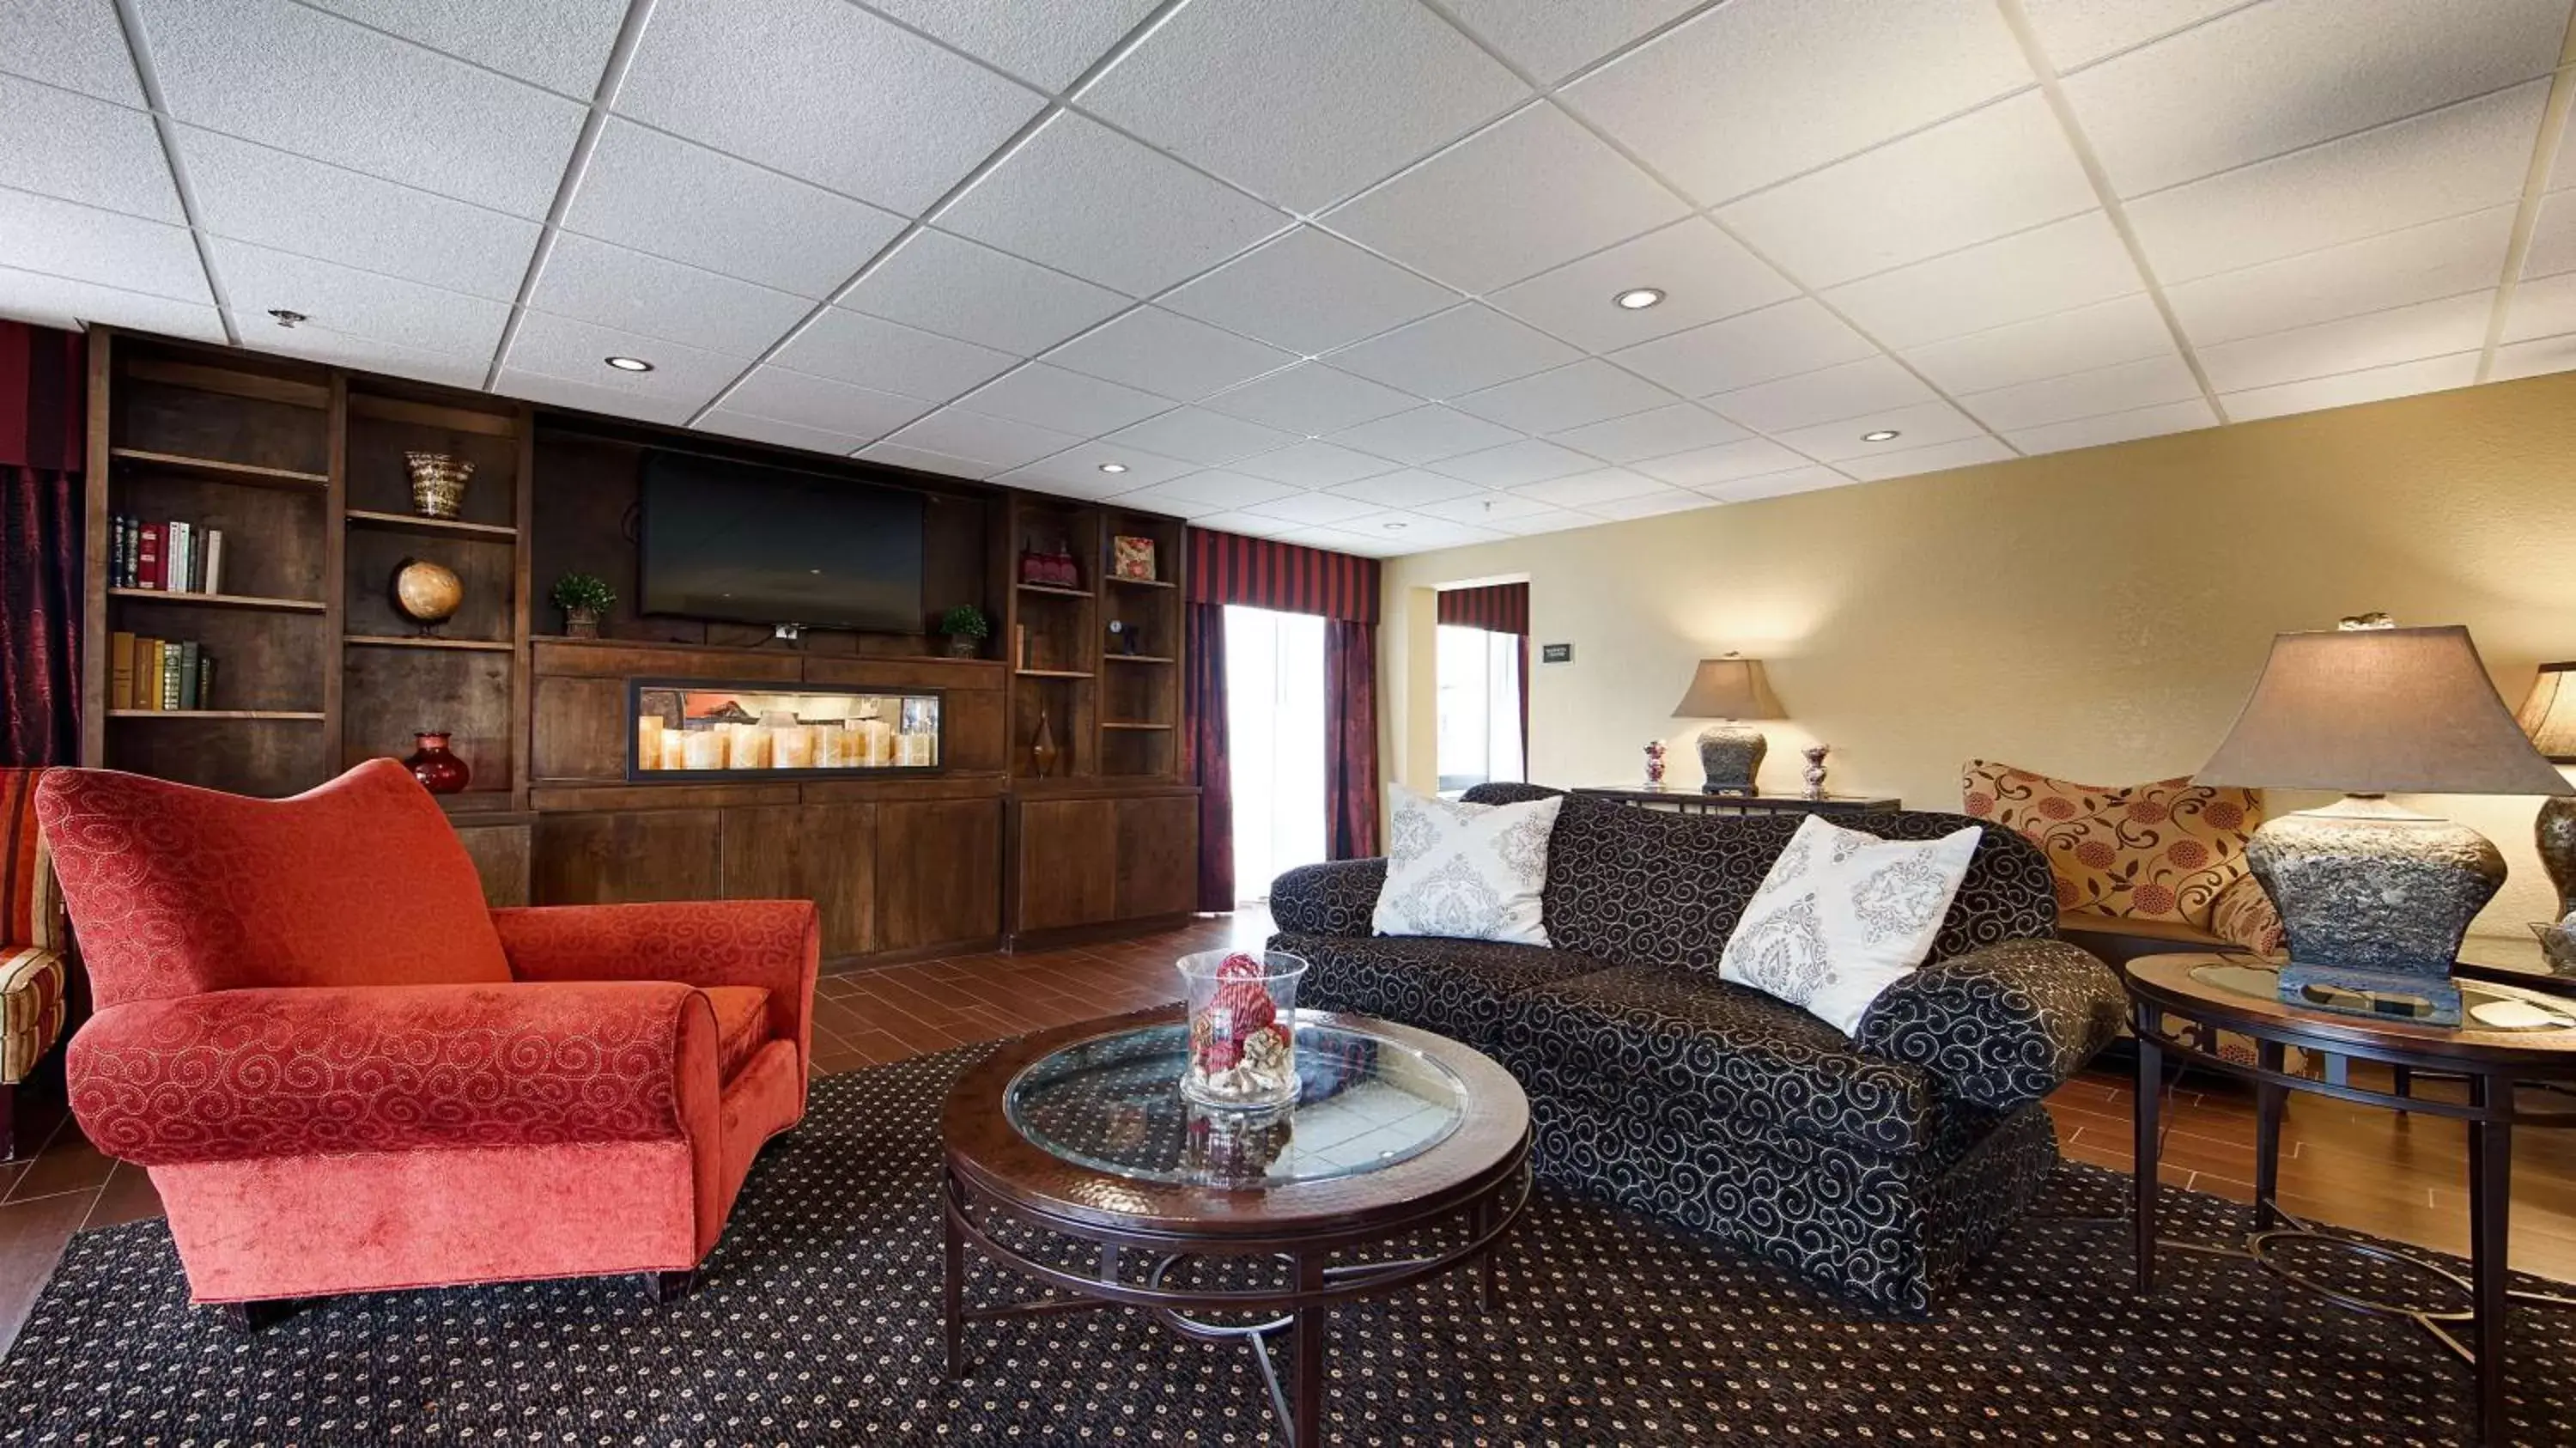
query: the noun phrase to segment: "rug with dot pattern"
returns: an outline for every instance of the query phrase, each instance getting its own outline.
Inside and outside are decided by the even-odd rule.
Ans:
[[[1124,1309],[970,1328],[973,1376],[955,1385],[940,1371],[936,1117],[947,1087],[981,1047],[818,1082],[807,1122],[763,1154],[698,1292],[668,1308],[647,1305],[634,1278],[408,1292],[318,1302],[247,1338],[190,1308],[170,1235],[156,1220],[78,1234],[0,1372],[0,1442],[103,1445],[542,1444],[1263,1444],[1277,1441],[1264,1391],[1243,1347],[1187,1341]],[[1466,1273],[1337,1312],[1330,1332],[1327,1439],[1346,1444],[2408,1444],[2467,1442],[2465,1371],[2413,1327],[2343,1312],[2238,1262],[2168,1253],[2165,1286],[2151,1299],[2133,1293],[2126,1227],[2066,1219],[2119,1211],[2126,1177],[2070,1164],[2040,1208],[1925,1322],[1873,1318],[1646,1220],[1542,1191],[1507,1259],[1503,1308],[1481,1312]],[[2511,1370],[2516,1442],[2576,1442],[2576,1313],[2519,1309]],[[2171,1192],[2169,1230],[2217,1237],[2238,1219],[2226,1202]],[[1017,1289],[987,1266],[972,1285],[985,1302]],[[2351,1284],[2393,1294],[2405,1284],[2347,1265]]]

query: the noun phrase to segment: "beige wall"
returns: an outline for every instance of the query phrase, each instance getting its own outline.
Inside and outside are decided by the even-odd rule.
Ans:
[[[2257,676],[2271,635],[2381,608],[2403,623],[2467,623],[2509,704],[2518,704],[2539,660],[2576,657],[2576,375],[2562,375],[1388,560],[1382,637],[1387,771],[1424,789],[1432,779],[1427,609],[1436,584],[1512,575],[1530,579],[1534,644],[1573,643],[1573,664],[1533,666],[1532,777],[1557,785],[1633,782],[1649,738],[1673,744],[1673,782],[1696,788],[1695,723],[1669,718],[1697,659],[1735,648],[1763,659],[1791,718],[1771,728],[1764,787],[1798,788],[1802,746],[1821,738],[1833,745],[1831,788],[1899,793],[1915,808],[1956,808],[1959,763],[1986,756],[2089,782],[2118,783],[2189,773],[2207,759]],[[2478,930],[2515,935],[2550,911],[2548,888],[2530,844],[2533,799],[2441,799],[2435,806],[2484,830],[2505,850],[2513,876]]]

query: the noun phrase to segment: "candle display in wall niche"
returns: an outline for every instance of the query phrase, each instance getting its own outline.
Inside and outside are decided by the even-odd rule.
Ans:
[[[730,769],[759,769],[768,767],[771,732],[767,726],[759,724],[735,724],[730,727]]]
[[[815,766],[815,729],[800,724],[771,727],[771,767],[782,769],[807,769]]]
[[[720,770],[726,767],[728,735],[721,725],[685,732],[685,768],[693,770]]]
[[[663,767],[663,719],[656,715],[640,716],[637,722],[636,760],[639,768],[645,770],[657,770]]]

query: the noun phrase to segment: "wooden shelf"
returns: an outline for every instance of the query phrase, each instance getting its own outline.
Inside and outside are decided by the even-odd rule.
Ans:
[[[516,645],[506,640],[460,639],[429,637],[348,634],[343,636],[343,644],[355,646],[502,652],[515,652]]]
[[[242,720],[319,722],[326,718],[320,711],[236,710],[160,710],[116,709],[108,711],[109,717],[119,719],[184,720]]]
[[[1103,654],[1104,662],[1143,665],[1169,665],[1175,663],[1175,659],[1169,656],[1141,655],[1129,655],[1110,653]]]
[[[1096,596],[1089,590],[1065,588],[1060,586],[1022,582],[1016,585],[1016,589],[1023,592],[1072,598],[1091,599]]]
[[[1118,576],[1113,574],[1106,579],[1109,583],[1130,587],[1171,589],[1178,586],[1175,582],[1157,579],[1140,579]]]
[[[108,589],[109,597],[161,603],[172,603],[199,606],[317,614],[327,612],[327,604],[322,601],[241,595],[197,593],[166,590],[119,587]]]
[[[1089,679],[1095,676],[1089,671],[1052,670],[1024,668],[1017,668],[1013,671],[1017,676],[1041,678],[1078,679]]]
[[[1105,730],[1144,731],[1169,731],[1175,727],[1170,724],[1129,721],[1117,721],[1105,720],[1100,722],[1100,727]]]
[[[516,541],[518,529],[505,526],[426,518],[410,515],[366,510],[350,509],[346,515],[348,522],[353,525],[439,536],[463,537],[504,543]]]
[[[260,486],[296,488],[328,488],[330,480],[327,474],[263,467],[221,460],[118,447],[110,449],[110,458],[214,479]]]

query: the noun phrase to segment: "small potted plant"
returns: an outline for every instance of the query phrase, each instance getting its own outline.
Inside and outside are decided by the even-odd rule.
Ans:
[[[589,573],[569,572],[560,576],[552,587],[550,599],[565,614],[565,634],[571,638],[594,639],[599,637],[599,626],[602,615],[617,599],[603,579]]]
[[[952,658],[970,659],[979,656],[982,641],[989,636],[990,626],[986,616],[977,606],[960,604],[947,610],[940,619],[939,632],[946,636],[948,653]]]

